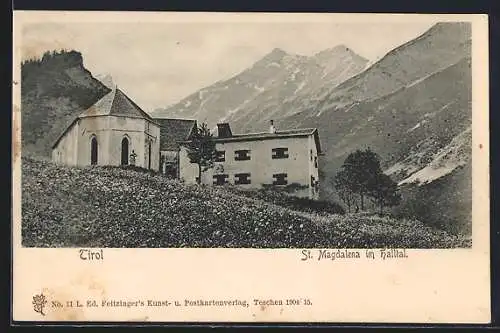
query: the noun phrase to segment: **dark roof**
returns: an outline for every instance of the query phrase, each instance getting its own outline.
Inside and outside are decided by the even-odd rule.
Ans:
[[[303,129],[293,129],[289,130],[277,131],[275,133],[265,132],[258,133],[236,134],[226,138],[216,137],[214,138],[216,142],[225,142],[250,141],[254,141],[274,139],[288,138],[295,137],[307,137],[313,135],[314,137],[318,154],[322,154],[318,131],[316,128],[305,128]]]
[[[75,124],[78,119],[89,117],[112,115],[147,119],[155,123],[155,120],[144,111],[123,92],[116,87],[111,91],[82,113],[73,119],[52,145],[54,149],[58,143],[68,130]]]
[[[175,150],[179,148],[179,142],[183,141],[188,140],[193,129],[196,125],[196,120],[183,119],[161,118],[153,118],[160,126],[160,151]]]
[[[296,129],[277,131],[273,133],[267,132],[252,133],[238,134],[231,136],[234,138],[245,138],[256,137],[260,138],[269,137],[277,137],[295,135],[312,135],[316,129],[314,128],[306,128],[302,129]]]

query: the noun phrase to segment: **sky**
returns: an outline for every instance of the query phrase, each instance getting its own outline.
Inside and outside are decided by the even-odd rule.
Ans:
[[[231,21],[217,20],[149,22],[145,20],[108,22],[81,22],[70,20],[62,22],[36,22],[23,25],[22,38],[22,59],[40,56],[45,50],[73,49],[82,53],[85,67],[94,75],[110,74],[117,85],[147,112],[173,104],[202,88],[235,75],[247,68],[277,47],[294,54],[309,55],[342,44],[371,61],[376,61],[396,47],[422,34],[436,22],[432,19],[422,20],[379,20],[372,22],[355,22],[328,20],[295,21],[291,20]]]

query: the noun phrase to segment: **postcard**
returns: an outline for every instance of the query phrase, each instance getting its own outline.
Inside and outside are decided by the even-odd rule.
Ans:
[[[195,322],[248,323],[271,322],[362,323],[490,323],[488,32],[487,15],[280,13],[14,11],[12,138],[13,220],[12,320],[16,322]]]

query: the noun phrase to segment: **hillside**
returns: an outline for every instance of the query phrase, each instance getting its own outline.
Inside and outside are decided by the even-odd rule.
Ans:
[[[338,168],[348,154],[358,148],[369,146],[381,156],[384,165],[392,174],[403,171],[409,174],[425,167],[431,160],[433,155],[450,143],[455,138],[471,127],[471,79],[470,58],[465,58],[457,63],[423,79],[419,82],[401,89],[384,97],[359,103],[348,108],[326,112],[312,118],[304,118],[296,115],[285,120],[283,127],[318,127],[326,156],[322,164],[325,172],[332,173]]]
[[[380,155],[385,172],[402,185],[407,184],[405,188],[416,187],[418,182],[429,183],[454,172],[458,168],[471,162],[471,133],[472,107],[471,36],[470,23],[439,23],[417,38],[398,47],[363,72],[344,82],[332,90],[311,95],[309,99],[293,105],[299,112],[282,120],[277,124],[283,128],[318,127],[326,156],[319,162],[323,177],[323,193],[325,198],[336,198],[330,181],[349,153],[357,149],[369,147]],[[440,187],[444,189],[449,188],[470,196],[471,187],[464,188],[459,185],[467,183],[454,176],[444,178]],[[450,230],[471,223],[469,219],[463,220],[464,214],[460,214],[457,220],[446,219]],[[438,206],[427,200],[427,210],[438,216],[442,216],[441,210],[452,211],[444,205]],[[405,204],[414,199],[412,195],[403,195]],[[425,193],[430,185],[414,191]]]
[[[346,47],[341,45],[336,47],[322,51],[310,57],[291,54],[277,48],[258,61],[251,67],[230,79],[225,81],[220,81],[189,96],[178,103],[166,109],[159,109],[154,112],[154,116],[192,118],[207,122],[211,128],[221,121],[230,122],[237,132],[247,131],[257,126],[266,127],[269,119],[279,119],[293,113],[294,109],[281,108],[282,105],[299,96],[306,96],[323,87],[334,87],[351,77],[359,73],[365,68],[367,60]]]
[[[460,238],[426,226],[417,221],[364,215],[346,215],[297,211],[273,204],[262,198],[239,195],[233,190],[195,185],[188,186],[155,173],[112,167],[95,167],[77,168],[61,167],[48,162],[23,157],[22,200],[23,219],[22,226],[23,245],[29,247],[220,247],[240,248],[359,248],[372,247],[438,248],[470,246],[470,239]]]
[[[73,51],[48,52],[40,59],[34,59],[23,62],[21,66],[21,98],[23,154],[31,154],[48,157],[50,153],[52,144],[74,117],[90,106],[110,90],[93,77],[89,71],[84,68],[82,56],[79,52]]]
[[[472,235],[472,165],[470,161],[463,165],[459,166],[451,172],[431,182],[419,185],[411,184],[403,184],[401,187],[402,194],[405,199],[403,203],[394,209],[394,214],[400,217],[415,218],[424,220],[428,225],[442,229],[454,234]]]

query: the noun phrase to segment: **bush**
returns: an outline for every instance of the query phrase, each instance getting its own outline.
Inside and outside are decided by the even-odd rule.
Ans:
[[[235,194],[257,199],[263,200],[272,204],[299,211],[311,213],[315,212],[318,213],[345,214],[345,211],[343,207],[337,203],[323,200],[315,200],[303,197],[298,197],[287,194],[289,192],[277,190],[270,188],[265,188],[257,190],[241,190],[231,186],[225,187],[229,189]]]

